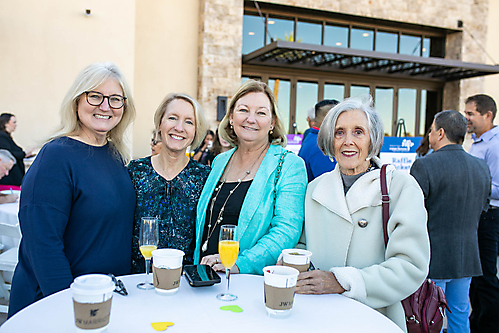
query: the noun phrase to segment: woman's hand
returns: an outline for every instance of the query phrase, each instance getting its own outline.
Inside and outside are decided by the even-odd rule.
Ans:
[[[214,270],[218,272],[225,272],[225,268],[222,264],[220,260],[219,254],[215,254],[213,255],[209,255],[202,258],[200,264],[204,264],[209,266]],[[234,265],[231,269],[231,274],[239,273],[239,269],[237,265]]]
[[[299,274],[295,292],[299,294],[340,294],[346,291],[338,282],[335,276],[332,272],[326,271],[316,270],[305,272]]]

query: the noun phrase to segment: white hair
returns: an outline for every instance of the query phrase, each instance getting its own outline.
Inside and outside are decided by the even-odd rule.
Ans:
[[[15,158],[10,151],[4,149],[0,149],[0,161],[6,162],[10,159],[11,160],[16,164],[16,160]]]
[[[373,106],[373,98],[368,94],[367,96],[358,96],[346,99],[338,104],[329,111],[321,125],[318,136],[318,146],[327,156],[334,157],[334,145],[335,129],[338,117],[341,113],[352,110],[359,110],[365,113],[368,121],[368,127],[370,138],[370,144],[367,158],[369,159],[379,154],[383,143],[384,133],[383,124],[381,118]]]

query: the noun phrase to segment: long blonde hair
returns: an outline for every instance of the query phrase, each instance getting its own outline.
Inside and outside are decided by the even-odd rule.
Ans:
[[[85,92],[97,88],[109,79],[114,79],[122,88],[124,97],[126,97],[121,122],[107,133],[107,139],[112,145],[117,155],[122,159],[125,164],[129,162],[130,158],[129,150],[125,143],[124,135],[126,130],[135,118],[136,112],[134,103],[130,89],[123,75],[117,66],[111,62],[98,62],[90,65],[81,71],[70,88],[63,100],[60,111],[61,119],[60,127],[56,131],[50,138],[49,141],[59,137],[77,135],[81,130],[81,123],[78,117],[77,110],[78,102]]]

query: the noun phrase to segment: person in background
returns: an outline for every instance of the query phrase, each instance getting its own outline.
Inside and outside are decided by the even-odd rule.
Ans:
[[[31,151],[27,154],[13,141],[12,134],[17,127],[17,118],[12,113],[2,113],[0,116],[0,149],[5,149],[11,152],[16,159],[16,164],[9,174],[0,180],[0,184],[20,186],[25,173],[25,167],[23,159],[26,157],[30,157],[34,156]]]
[[[9,151],[4,149],[0,149],[0,179],[8,175],[11,170],[16,162],[15,158]],[[15,202],[18,198],[17,194],[12,193],[12,188],[1,188],[0,184],[0,190],[6,190],[11,192],[4,193],[0,193],[0,204],[9,203]]]
[[[488,165],[492,180],[489,210],[481,215],[478,230],[478,241],[481,266],[483,275],[472,278],[470,289],[471,314],[470,321],[471,332],[478,333],[499,332],[499,280],[497,276],[497,260],[499,236],[499,128],[493,124],[497,111],[496,103],[489,95],[479,94],[467,98],[465,102],[465,116],[468,120],[467,131],[472,134],[473,143],[469,151],[470,154],[484,160]],[[474,173],[479,170],[469,170]]]
[[[19,218],[22,235],[19,251],[19,259],[13,278],[9,307],[9,317],[30,304],[42,298],[69,287],[76,276],[92,273],[125,275],[130,273],[130,248],[132,241],[133,212],[135,205],[135,195],[132,183],[125,167],[129,159],[129,152],[124,140],[124,134],[135,118],[135,108],[131,93],[123,75],[113,62],[93,63],[80,72],[64,98],[61,108],[61,127],[43,147],[24,178],[20,201]]]
[[[313,125],[314,127],[315,121],[315,107],[311,107],[307,112],[307,122],[309,126],[310,127],[303,132],[302,143],[308,135],[312,130]]]
[[[184,263],[191,264],[193,260],[194,244],[194,233],[196,221],[196,207],[204,184],[210,171],[209,167],[187,157],[186,152],[188,146],[198,147],[202,142],[207,126],[203,110],[196,100],[186,94],[169,94],[158,107],[154,116],[154,123],[158,138],[162,143],[162,147],[158,155],[146,157],[130,162],[128,169],[136,194],[136,204],[134,218],[132,253],[132,273],[142,273],[145,267],[144,259],[139,250],[139,242],[141,217],[158,217],[159,239],[158,248],[173,248],[185,251]]]
[[[317,139],[320,127],[326,115],[333,107],[339,103],[337,100],[323,100],[315,105],[315,118],[314,125],[311,129],[310,134],[302,142],[302,144],[298,154],[305,162],[306,168],[307,170],[308,182],[310,182],[319,176],[326,172],[332,171],[336,165],[336,161],[332,157],[331,159],[322,152],[318,146]]]
[[[322,294],[337,293],[357,300],[383,313],[405,331],[406,323],[401,301],[418,289],[427,276],[430,253],[423,194],[416,180],[406,173],[398,171],[390,164],[385,170],[390,203],[390,214],[387,226],[389,239],[386,248],[384,243],[380,178],[381,161],[377,157],[383,142],[384,132],[381,118],[372,105],[372,99],[351,98],[337,104],[326,116],[319,131],[318,145],[325,154],[336,159],[337,164],[334,170],[318,177],[308,185],[305,203],[305,225],[304,236],[307,249],[313,253],[313,262],[316,270],[301,273],[298,278],[296,292],[302,294]]]
[[[432,279],[444,291],[450,311],[446,311],[448,333],[469,332],[469,290],[471,277],[482,275],[479,255],[477,231],[481,213],[488,209],[488,201],[491,185],[490,173],[486,162],[465,152],[462,146],[466,133],[467,119],[457,111],[447,110],[436,114],[429,131],[429,143],[434,152],[426,157],[415,160],[409,172],[416,180],[423,191],[428,218],[428,227],[431,255],[428,278]]]
[[[213,152],[214,157],[231,149],[232,148],[229,142],[228,142],[222,138],[220,136],[218,128],[217,128],[213,145],[212,154]]]
[[[202,164],[210,166],[214,158],[214,156],[212,152],[213,145],[213,141],[215,137],[215,133],[211,130],[207,130],[202,146],[195,149],[194,152],[193,159],[200,162]]]
[[[416,150],[416,155],[417,153],[416,159],[420,158],[432,153],[434,151],[433,150],[430,146],[429,138],[430,130],[431,129],[429,129],[424,136],[421,141],[420,144]]]
[[[153,134],[151,141],[151,156],[154,156],[160,153],[162,145],[162,141],[158,138],[158,135],[156,129],[155,131],[154,129]]]
[[[279,117],[275,98],[271,90],[265,83],[249,79],[235,93],[229,104],[228,111],[219,126],[221,137],[230,143],[235,148],[217,156],[200,198],[197,211],[195,262],[209,265],[218,271],[225,271],[217,251],[220,226],[224,224],[238,225],[239,255],[231,273],[262,274],[263,267],[274,264],[283,249],[295,247],[302,232],[304,213],[304,197],[307,183],[305,166],[303,160],[294,154],[285,150],[286,142],[285,130]]]

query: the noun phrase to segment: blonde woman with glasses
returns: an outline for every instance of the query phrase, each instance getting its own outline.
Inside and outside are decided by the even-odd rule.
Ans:
[[[125,167],[129,157],[128,150],[124,142],[124,133],[135,117],[135,107],[127,84],[119,69],[112,63],[93,63],[80,73],[64,98],[61,108],[61,128],[43,147],[24,178],[19,211],[20,226],[23,234],[19,251],[19,261],[14,274],[9,309],[9,317],[35,301],[69,287],[74,278],[80,275],[91,273],[122,275],[130,273],[130,251],[133,211],[135,204],[135,192]]]

